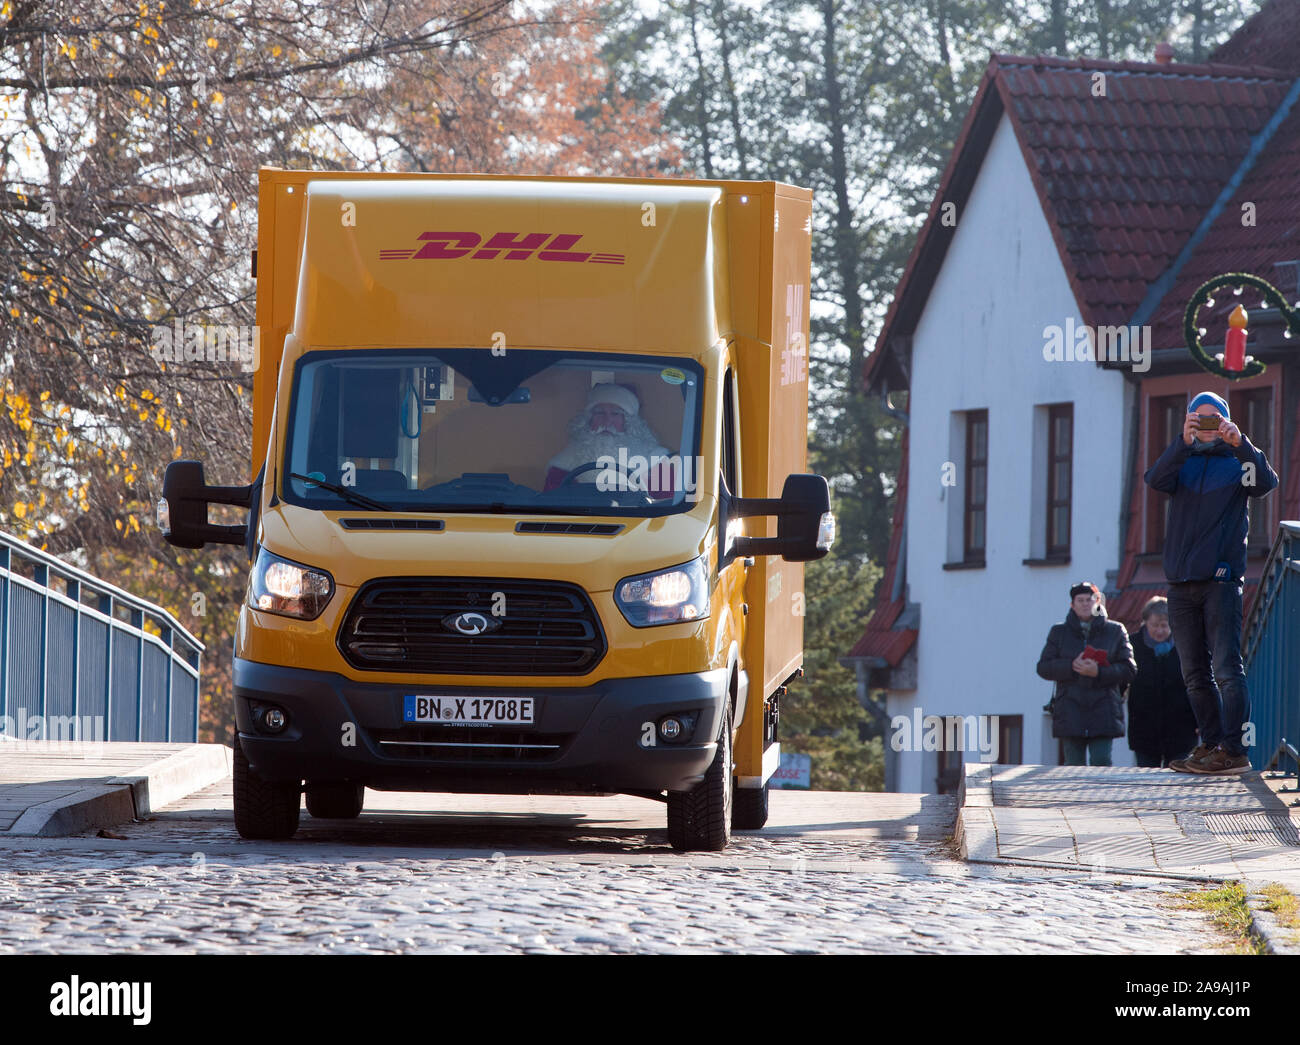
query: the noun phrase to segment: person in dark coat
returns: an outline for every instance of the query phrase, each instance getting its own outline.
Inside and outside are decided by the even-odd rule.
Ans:
[[[1110,766],[1113,738],[1125,735],[1122,689],[1134,679],[1137,670],[1127,632],[1120,624],[1107,620],[1098,588],[1089,582],[1081,582],[1070,589],[1071,608],[1064,621],[1051,627],[1037,666],[1038,676],[1056,683],[1052,700],[1053,736],[1064,741],[1066,765]],[[1090,647],[1105,656],[1094,659],[1081,656]]]
[[[1128,691],[1129,743],[1139,767],[1160,768],[1190,752],[1197,742],[1196,721],[1187,694],[1178,653],[1172,640],[1168,617],[1168,603],[1164,597],[1149,599],[1142,612],[1143,625],[1132,638],[1137,674]]]
[[[1172,496],[1162,562],[1168,579],[1169,620],[1201,740],[1191,756],[1172,760],[1168,768],[1177,772],[1216,775],[1242,774],[1251,770],[1246,741],[1250,735],[1250,700],[1241,651],[1244,582],[1251,498],[1263,497],[1278,486],[1278,478],[1265,456],[1230,419],[1228,403],[1213,392],[1202,392],[1190,400],[1183,430],[1144,475],[1149,487]]]

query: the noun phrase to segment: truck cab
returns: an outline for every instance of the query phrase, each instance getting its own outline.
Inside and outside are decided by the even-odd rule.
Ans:
[[[247,838],[285,838],[297,831],[303,791],[311,816],[352,817],[361,813],[364,789],[513,794],[635,794],[665,802],[669,842],[678,850],[725,848],[732,830],[764,825],[769,781],[779,762],[779,700],[802,660],[802,562],[825,555],[835,532],[826,480],[806,473],[810,193],[777,183],[347,174],[265,169],[260,174],[252,484],[209,487],[199,461],[174,461],[165,474],[159,521],[169,542],[188,548],[216,541],[246,545],[252,565],[238,624],[234,665],[236,829]],[[210,503],[247,507],[245,526],[210,525]]]

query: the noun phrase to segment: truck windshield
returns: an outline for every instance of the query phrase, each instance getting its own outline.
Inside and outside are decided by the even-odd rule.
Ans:
[[[475,349],[320,351],[305,354],[295,368],[282,488],[287,502],[320,509],[492,512],[655,515],[685,510],[700,497],[699,438],[703,370],[690,359],[523,349]]]

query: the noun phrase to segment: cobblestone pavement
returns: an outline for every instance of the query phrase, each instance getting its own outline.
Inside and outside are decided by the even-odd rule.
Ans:
[[[611,953],[615,952],[870,953],[1206,953],[1223,944],[1202,914],[1171,908],[1170,897],[1188,883],[965,864],[955,859],[930,805],[919,810],[919,796],[839,796],[843,805],[855,799],[855,820],[835,821],[839,811],[808,824],[813,796],[775,796],[772,832],[738,835],[726,854],[675,854],[658,827],[663,808],[635,799],[478,800],[515,811],[494,816],[472,810],[446,811],[448,796],[379,796],[382,811],[350,823],[304,819],[299,836],[287,843],[247,843],[234,836],[227,785],[219,785],[146,823],[121,827],[122,838],[17,839],[0,843],[0,952],[355,953]],[[563,814],[566,805],[585,811],[602,801],[599,815]],[[873,798],[884,804],[869,818],[860,812]]]

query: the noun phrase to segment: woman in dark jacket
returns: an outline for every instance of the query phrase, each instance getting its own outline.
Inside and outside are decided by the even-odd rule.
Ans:
[[[1187,754],[1197,742],[1196,723],[1183,679],[1178,653],[1172,643],[1166,598],[1157,597],[1148,601],[1142,612],[1143,626],[1132,638],[1138,672],[1128,692],[1129,743],[1139,767],[1160,768]]]
[[[1065,765],[1110,766],[1113,737],[1125,735],[1122,690],[1134,679],[1137,669],[1126,629],[1106,618],[1098,588],[1087,581],[1071,587],[1071,609],[1064,622],[1052,626],[1036,669],[1040,677],[1056,683],[1052,700],[1053,736],[1064,740]],[[1089,646],[1104,655],[1104,661],[1081,656]]]

